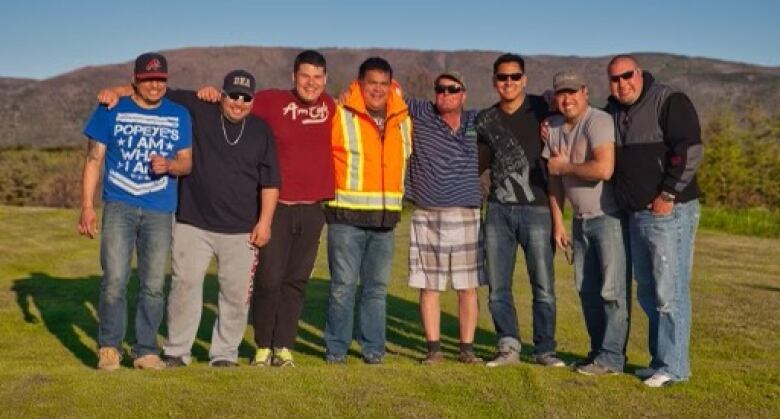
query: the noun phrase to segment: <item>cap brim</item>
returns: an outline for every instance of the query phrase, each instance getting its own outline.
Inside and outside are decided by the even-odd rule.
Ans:
[[[137,80],[156,79],[168,79],[168,73],[157,72],[155,73],[148,73],[136,74],[135,77]]]
[[[442,73],[436,77],[435,82],[436,83],[442,79],[448,79],[457,83],[463,87],[465,90],[465,85],[462,81],[462,80],[457,77],[456,76],[449,73]]]
[[[556,94],[563,91],[576,91],[583,87],[583,85],[563,85],[565,86],[560,86],[554,90]]]
[[[254,94],[254,92],[250,89],[243,88],[237,87],[232,87],[234,88],[224,89],[222,90],[227,94],[238,93],[247,95],[253,98]]]

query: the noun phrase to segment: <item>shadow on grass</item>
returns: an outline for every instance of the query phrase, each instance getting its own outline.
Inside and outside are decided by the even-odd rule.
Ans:
[[[390,294],[387,298],[387,352],[411,359],[421,359],[428,352],[420,319],[418,302],[404,299]],[[299,330],[296,349],[300,352],[323,357],[325,346],[322,334],[326,318],[329,292],[329,280],[322,278],[312,278],[306,287],[306,297],[300,324],[310,326]],[[454,355],[459,352],[459,325],[457,316],[442,311],[441,318],[441,342],[443,350]],[[478,355],[488,359],[493,355],[498,336],[493,331],[478,327],[475,333],[474,346]],[[564,351],[558,351],[558,356],[568,364],[581,362],[586,359],[585,355]],[[530,363],[534,362],[534,345],[523,342],[521,360]],[[530,324],[526,328],[526,339],[530,339]],[[348,354],[360,357],[359,353],[352,349]],[[628,369],[636,369],[641,367],[627,364]],[[355,324],[357,324],[357,307],[358,303],[356,300]],[[317,335],[306,329],[317,330]],[[359,288],[356,296],[360,294]]]
[[[387,319],[387,352],[414,359],[421,358],[427,350],[419,313],[419,305],[417,301],[411,301],[389,294],[386,301]],[[301,320],[309,328],[299,327],[297,350],[313,355],[323,356],[325,348],[322,332],[324,328],[327,312],[329,289],[329,280],[322,278],[312,278],[307,285],[305,302]],[[456,353],[458,349],[459,326],[457,317],[442,311],[441,318],[441,341],[443,349],[448,352]],[[496,338],[494,333],[481,328],[477,328],[475,338],[475,345],[494,345]],[[355,325],[358,325],[358,310],[360,289],[356,292],[355,317]],[[360,356],[355,350],[350,350],[350,354],[354,356]],[[314,329],[319,333],[315,334],[307,329]],[[353,337],[358,334],[353,331]]]
[[[24,278],[15,280],[12,290],[16,293],[16,300],[25,321],[29,323],[43,322],[48,331],[56,337],[62,345],[84,364],[91,367],[97,364],[96,347],[98,323],[97,311],[101,277],[97,276],[74,278],[53,277],[45,273],[35,272]],[[422,358],[427,349],[419,314],[419,304],[390,294],[387,298],[387,349],[389,353],[412,359]],[[312,278],[307,285],[304,305],[298,332],[296,350],[312,356],[323,357],[325,349],[323,333],[327,311],[329,288],[329,281],[323,278]],[[218,284],[215,275],[207,275],[204,285],[204,306],[195,344],[192,349],[192,356],[203,363],[208,361],[208,348],[216,315]],[[442,311],[441,318],[441,340],[443,351],[454,354],[458,352],[459,323],[456,316]],[[137,276],[134,270],[128,285],[128,316],[126,342],[134,342],[134,319],[138,290]],[[474,342],[477,353],[485,358],[491,355],[497,338],[494,332],[481,328],[477,328]],[[244,338],[239,347],[239,357],[246,359],[254,355],[254,346]],[[559,352],[559,356],[568,363],[582,361],[584,356],[568,352]],[[523,345],[522,358],[528,362],[533,362],[533,345]],[[163,337],[167,332],[164,321],[159,332]],[[131,359],[125,356],[124,365],[131,366]],[[170,285],[169,277],[166,281],[166,296]],[[352,356],[361,356],[356,351],[350,350]],[[355,316],[357,325],[357,309]]]
[[[780,292],[780,287],[773,286],[761,284],[759,284],[741,283],[740,285],[745,286],[743,287],[751,288],[764,291],[776,292]]]
[[[16,294],[16,300],[25,321],[29,323],[43,322],[48,331],[54,335],[74,356],[87,366],[95,366],[97,362],[96,350],[98,329],[97,313],[101,276],[93,276],[74,278],[53,277],[45,273],[33,272],[28,277],[15,280],[12,289]],[[204,283],[204,306],[195,344],[192,349],[192,356],[201,361],[208,361],[208,345],[200,342],[210,342],[213,324],[216,318],[216,311],[209,307],[216,307],[218,288],[216,277],[208,274]],[[127,296],[128,314],[126,342],[134,342],[135,331],[134,322],[138,291],[138,280],[134,269],[129,282]],[[239,356],[248,357],[254,354],[252,346],[244,339],[239,348]],[[167,334],[164,320],[159,332],[159,339]],[[123,363],[128,366],[132,365],[130,357],[125,357]],[[166,281],[166,297],[170,286],[169,277]]]

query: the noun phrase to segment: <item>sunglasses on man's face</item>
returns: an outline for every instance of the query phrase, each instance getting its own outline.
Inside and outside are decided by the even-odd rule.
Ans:
[[[609,80],[614,83],[619,83],[620,79],[627,80],[631,79],[635,73],[636,69],[635,69],[616,75],[611,75],[609,76]]]
[[[439,85],[435,86],[435,89],[434,89],[437,94],[444,94],[445,92],[450,94],[454,94],[459,93],[463,91],[463,87],[458,85]]]
[[[235,93],[226,94],[227,97],[233,101],[238,101],[240,100],[244,102],[251,102],[253,98],[249,95],[243,93],[239,93],[233,92]]]
[[[498,73],[494,76],[497,81],[499,81],[504,82],[510,79],[513,81],[518,81],[523,77],[523,73]]]

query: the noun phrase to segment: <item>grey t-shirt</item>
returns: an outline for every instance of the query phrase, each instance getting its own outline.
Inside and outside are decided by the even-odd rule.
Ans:
[[[565,118],[559,114],[550,118],[549,140],[545,144],[542,156],[549,159],[552,150],[556,151],[559,155],[568,156],[570,163],[580,164],[594,159],[592,150],[605,143],[614,143],[615,139],[613,118],[607,113],[589,106],[585,114],[569,131],[565,130]],[[563,175],[561,179],[565,195],[572,205],[575,217],[584,219],[593,218],[608,213],[615,213],[618,209],[614,197],[611,181],[593,181],[585,180],[573,175]]]

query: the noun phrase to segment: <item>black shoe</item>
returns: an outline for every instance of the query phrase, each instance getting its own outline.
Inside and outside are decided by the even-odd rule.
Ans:
[[[177,357],[166,355],[162,355],[161,358],[162,362],[165,364],[166,368],[186,367],[187,363],[185,362],[183,357]]]
[[[210,366],[213,367],[221,368],[230,367],[237,367],[238,365],[237,363],[232,361],[226,360],[217,360],[212,362],[211,361]]]
[[[535,362],[540,365],[547,367],[564,367],[567,365],[554,354],[546,354],[540,355],[535,357]]]

